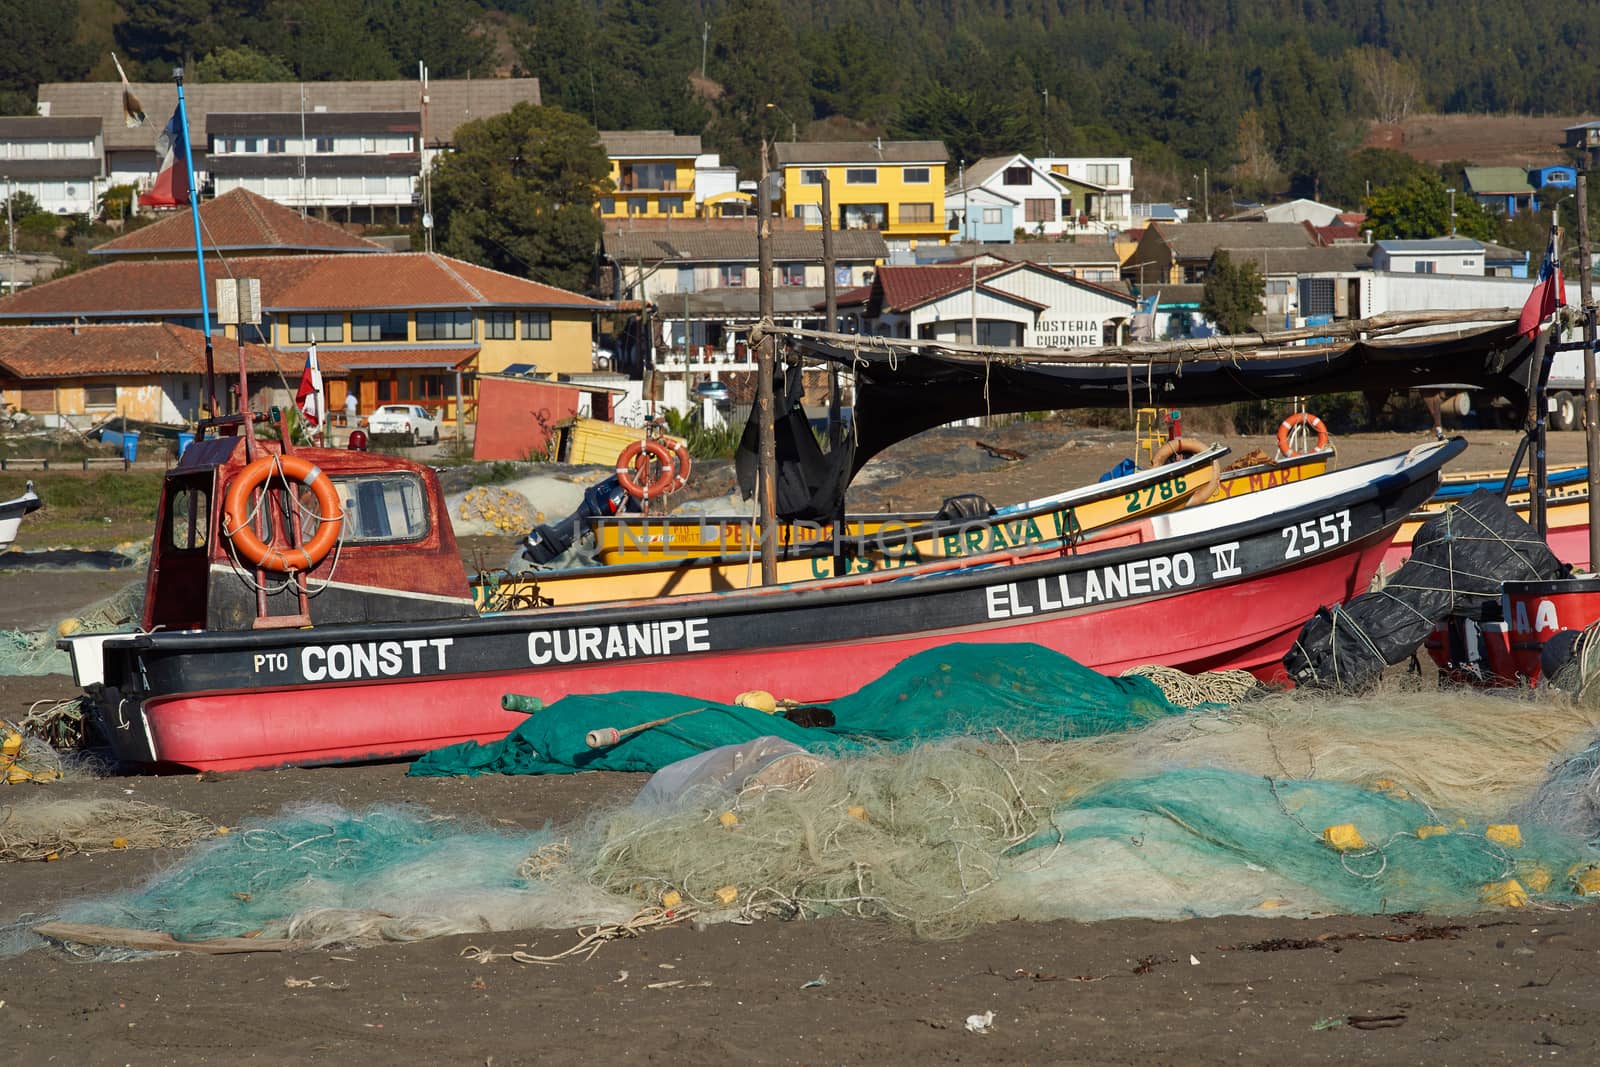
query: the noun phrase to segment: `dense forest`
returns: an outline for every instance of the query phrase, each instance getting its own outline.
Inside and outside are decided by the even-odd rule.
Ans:
[[[135,78],[166,78],[174,62],[186,62],[193,81],[408,77],[423,59],[436,78],[525,73],[541,78],[544,98],[605,128],[665,128],[705,134],[708,146],[745,165],[761,136],[857,137],[878,134],[942,139],[957,160],[1008,150],[1135,154],[1149,195],[1174,195],[1194,168],[1207,167],[1217,185],[1243,195],[1289,191],[1355,200],[1370,175],[1351,172],[1351,153],[1371,120],[1395,122],[1416,111],[1600,112],[1600,4],[1554,0],[1492,3],[1480,0],[260,0],[0,0],[0,22],[9,44],[0,57],[0,110],[26,114],[39,81],[114,77],[108,54],[117,50]]]

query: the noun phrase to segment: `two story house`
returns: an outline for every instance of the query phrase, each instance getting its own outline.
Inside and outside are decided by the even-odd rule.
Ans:
[[[1062,233],[1090,233],[1107,234],[1130,228],[1133,224],[1132,207],[1133,186],[1131,157],[1038,157],[1032,163],[1050,172],[1063,187],[1062,214],[1064,222]]]
[[[856,142],[788,142],[776,144],[776,160],[782,176],[781,215],[801,220],[808,229],[820,229],[823,176],[828,176],[834,228],[840,231],[864,230],[880,232],[892,255],[906,255],[919,241],[947,242],[954,231],[947,225],[945,194],[948,152],[938,141],[877,141]]]
[[[99,117],[61,118],[27,117],[0,117],[0,198],[7,199],[20,192],[32,197],[44,212],[61,215],[95,213],[105,182],[101,148],[102,126]]]
[[[602,198],[597,206],[602,219],[658,220],[665,218],[744,214],[752,197],[739,191],[736,168],[721,166],[719,154],[702,152],[701,136],[649,130],[641,131],[603,131],[599,134],[610,161],[613,194]]]

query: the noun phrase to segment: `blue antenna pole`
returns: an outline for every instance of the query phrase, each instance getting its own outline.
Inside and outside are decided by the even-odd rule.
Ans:
[[[202,316],[202,326],[205,342],[207,397],[210,416],[214,418],[218,415],[216,402],[213,341],[209,309],[208,290],[198,207],[198,193],[195,182],[183,79],[183,67],[175,67],[174,72],[177,94],[177,110],[183,149],[183,156],[195,241]]]

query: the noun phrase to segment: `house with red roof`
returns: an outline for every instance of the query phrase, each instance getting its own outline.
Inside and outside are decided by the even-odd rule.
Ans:
[[[1062,347],[1079,348],[1122,342],[1136,303],[1124,288],[1072,277],[1044,265],[1026,262],[996,263],[974,259],[957,266],[885,266],[878,270],[871,285],[838,296],[841,314],[859,313],[866,332],[879,335],[972,343],[976,327],[976,343],[988,346]]]
[[[384,252],[386,247],[353,234],[339,226],[300,213],[243,188],[201,203],[199,210],[204,247],[221,255],[291,255]],[[90,255],[109,261],[118,258],[193,258],[195,243],[192,211],[188,209],[164,214],[155,222],[125,233],[90,250]]]
[[[84,429],[113,417],[171,424],[192,423],[198,419],[204,399],[206,362],[203,333],[165,321],[82,325],[0,326],[0,394],[11,410],[27,413],[44,426]],[[266,393],[266,403],[287,403],[294,394],[302,367],[294,358],[251,343],[243,346],[249,391]],[[229,385],[237,381],[238,351],[230,344],[218,352],[218,400],[225,406]],[[343,370],[329,364],[322,369],[329,380],[343,379]]]
[[[446,406],[455,398],[458,375],[465,395],[472,396],[475,375],[499,372],[514,364],[527,364],[548,375],[592,371],[594,318],[611,304],[434,253],[375,253],[207,257],[208,282],[227,277],[260,279],[263,322],[245,329],[244,339],[288,353],[298,368],[314,343],[323,361],[344,368],[362,414],[391,401]],[[196,263],[192,259],[138,260],[120,256],[103,266],[28,288],[0,302],[0,324],[66,324],[160,322],[199,328],[201,313]],[[329,408],[343,407],[345,392],[336,382],[329,390]],[[216,336],[233,336],[236,328],[213,325]]]

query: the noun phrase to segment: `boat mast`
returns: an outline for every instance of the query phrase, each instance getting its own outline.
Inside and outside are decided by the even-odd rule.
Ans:
[[[198,193],[195,181],[184,87],[184,69],[179,65],[173,72],[177,95],[177,108],[189,202],[194,233],[201,307],[201,321],[205,347],[207,404],[210,419],[219,415],[216,402],[213,340],[198,202]]]

